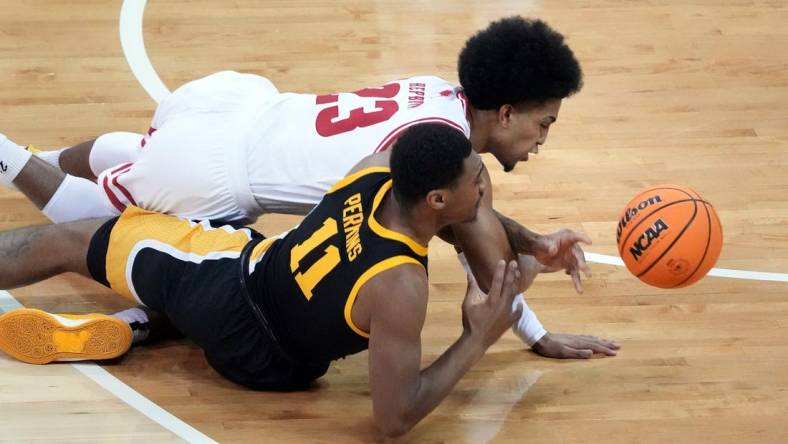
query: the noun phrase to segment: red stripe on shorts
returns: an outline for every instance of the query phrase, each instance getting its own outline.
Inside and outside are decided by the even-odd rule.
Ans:
[[[115,208],[122,212],[124,211],[126,207],[114,194],[109,187],[109,181],[108,176],[105,176],[103,180],[103,188],[108,198]]]
[[[120,168],[116,169],[113,173],[113,178],[111,183],[121,192],[132,205],[137,206],[136,202],[127,188],[117,182],[121,174],[127,173],[133,165],[132,163],[128,163]]]

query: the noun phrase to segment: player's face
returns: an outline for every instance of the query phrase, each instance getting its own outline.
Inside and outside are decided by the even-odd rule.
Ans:
[[[528,160],[529,154],[537,154],[540,145],[545,144],[550,127],[557,119],[561,104],[561,100],[549,100],[542,104],[519,107],[513,107],[506,105],[500,109],[497,124],[491,133],[487,148],[503,166],[505,171],[510,172],[518,162]]]
[[[481,201],[485,191],[485,187],[482,178],[483,165],[480,155],[473,151],[464,161],[462,176],[458,180],[457,185],[451,191],[451,201],[447,209],[451,223],[464,222],[470,222],[476,219]]]

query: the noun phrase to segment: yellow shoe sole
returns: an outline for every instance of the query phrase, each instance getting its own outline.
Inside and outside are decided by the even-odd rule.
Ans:
[[[21,361],[33,364],[44,364],[58,360],[68,360],[73,361],[110,359],[122,355],[130,348],[132,341],[132,333],[130,327],[124,322],[114,317],[106,315],[91,315],[73,316],[59,315],[70,323],[79,325],[69,326],[44,311],[33,309],[22,308],[8,312],[0,316],[0,350]]]

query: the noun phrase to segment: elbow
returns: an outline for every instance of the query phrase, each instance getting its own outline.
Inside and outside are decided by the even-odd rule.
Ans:
[[[405,409],[393,409],[385,412],[373,408],[375,422],[379,430],[387,437],[396,437],[404,435],[412,429],[418,423],[418,419],[416,418]]]
[[[405,434],[413,428],[415,424],[410,423],[403,418],[388,418],[384,420],[378,418],[376,422],[379,429],[387,438],[393,438],[401,436]]]

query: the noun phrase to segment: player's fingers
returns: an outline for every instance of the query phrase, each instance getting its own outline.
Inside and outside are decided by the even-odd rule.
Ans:
[[[504,303],[510,305],[515,293],[515,282],[519,282],[520,272],[519,274],[518,266],[516,261],[510,261],[507,268],[501,292],[501,296],[504,301]]]
[[[617,341],[613,341],[604,339],[598,339],[598,343],[606,347],[611,349],[616,350],[620,349],[621,345]]]
[[[568,359],[587,359],[593,356],[593,351],[590,349],[580,349],[567,346],[563,346],[561,353],[561,357]]]
[[[500,296],[505,275],[506,267],[506,263],[504,260],[500,260],[496,265],[495,271],[493,277],[489,292],[488,293],[488,301],[491,303],[496,303]]]
[[[586,244],[592,244],[591,238],[586,234],[582,232],[568,229],[562,231],[561,235],[563,242],[574,244],[580,242]]]
[[[484,301],[487,296],[480,290],[472,273],[466,273],[466,278],[468,282],[468,288],[466,293],[466,297],[464,303],[469,304],[477,304]]]
[[[599,342],[589,341],[580,346],[584,349],[590,349],[596,353],[604,354],[608,356],[615,356],[617,353],[615,349],[606,346]]]
[[[620,349],[620,344],[618,341],[606,339],[607,338],[602,338],[590,335],[576,335],[579,337],[591,342],[598,343],[606,347],[614,349]]]
[[[590,245],[592,244],[592,241],[590,237],[586,234],[582,232],[575,232],[576,234],[576,242],[581,242],[585,244]]]
[[[584,253],[582,249],[576,246],[573,249],[573,257],[575,261],[576,265],[587,277],[591,277],[591,270],[588,264],[585,259]]]
[[[580,294],[584,293],[583,292],[583,288],[582,283],[579,272],[575,269],[570,272],[576,292]]]

